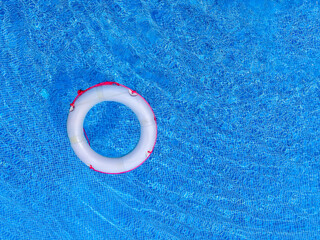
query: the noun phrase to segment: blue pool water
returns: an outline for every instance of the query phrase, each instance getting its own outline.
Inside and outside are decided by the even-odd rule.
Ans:
[[[0,239],[241,239],[320,239],[320,50],[320,11],[318,1],[244,0],[229,1],[107,0],[55,0],[49,1],[7,0],[0,3]],[[66,121],[70,104],[78,91],[104,81],[115,81],[138,91],[152,106],[158,121],[158,139],[153,154],[143,165],[131,172],[118,175],[107,175],[92,171],[77,158],[70,146],[66,131]],[[139,125],[133,113],[125,107],[115,103],[100,105],[91,110],[84,124],[93,148],[107,156],[120,156],[133,149],[139,138]]]

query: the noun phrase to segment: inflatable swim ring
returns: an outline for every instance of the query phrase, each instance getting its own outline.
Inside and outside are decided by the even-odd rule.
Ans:
[[[157,125],[154,113],[151,107],[145,99],[138,93],[125,86],[115,82],[104,82],[91,87],[85,90],[79,90],[78,95],[71,104],[67,121],[67,130],[69,139],[72,147],[75,153],[79,158],[83,162],[93,170],[104,173],[115,174],[131,171],[139,166],[148,159],[154,148],[157,136]],[[124,104],[132,110],[136,115],[139,121],[141,129],[139,141],[137,145],[131,152],[124,156],[117,158],[108,158],[97,153],[91,148],[86,139],[84,133],[83,124],[85,117],[91,108],[97,104],[104,101],[112,101]]]

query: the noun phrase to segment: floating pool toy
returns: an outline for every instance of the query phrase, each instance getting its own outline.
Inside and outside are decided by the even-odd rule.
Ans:
[[[85,90],[79,90],[77,96],[71,104],[70,107],[67,123],[67,130],[69,139],[72,147],[78,158],[92,169],[99,172],[113,174],[128,172],[136,168],[148,159],[154,148],[157,136],[157,127],[155,115],[151,107],[145,99],[138,93],[125,86],[115,82],[105,82],[93,86]],[[141,129],[139,141],[137,145],[131,152],[124,156],[117,158],[111,158],[103,156],[95,152],[90,146],[85,137],[83,126],[83,123],[86,115],[93,106],[104,101],[112,101],[124,104],[132,110],[136,115],[139,121]]]

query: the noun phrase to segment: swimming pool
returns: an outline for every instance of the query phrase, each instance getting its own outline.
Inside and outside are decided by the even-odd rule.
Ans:
[[[51,1],[0,1],[0,190],[0,239],[317,239],[320,231],[320,161],[320,134],[319,32],[320,26],[318,2],[304,1],[260,1],[256,0],[236,1],[146,1],[132,0],[84,1],[59,0]],[[143,165],[128,173],[117,175],[100,174],[89,169],[74,154],[68,140],[66,126],[69,106],[79,89],[85,89],[102,81],[115,81],[136,90],[151,104],[157,118],[158,138],[153,154]],[[85,127],[93,148],[106,155],[115,157],[123,155],[133,149],[139,138],[139,124],[134,114],[124,106],[114,103],[103,103],[91,110],[86,118]]]

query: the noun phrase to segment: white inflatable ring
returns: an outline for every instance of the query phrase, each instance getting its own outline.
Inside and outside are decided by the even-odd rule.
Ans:
[[[78,91],[78,95],[71,105],[67,121],[67,129],[69,140],[74,151],[81,161],[82,161],[91,168],[98,172],[114,174],[128,172],[140,166],[150,155],[154,148],[157,136],[157,128],[156,119],[153,110],[145,99],[140,95],[134,91],[120,84],[112,82],[106,82],[94,86],[84,91],[80,90]],[[84,135],[83,128],[83,123],[86,115],[93,106],[104,101],[112,101],[124,104],[132,110],[136,115],[139,121],[141,130],[139,142],[133,151],[122,157],[116,158],[109,158],[96,153],[89,145]]]

